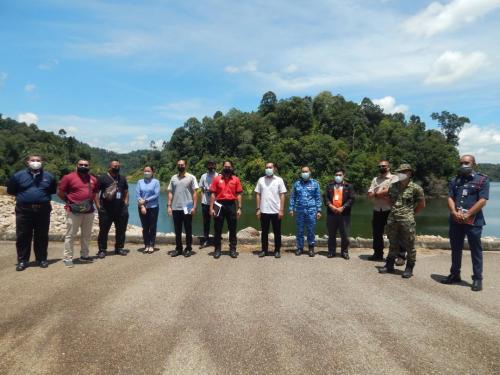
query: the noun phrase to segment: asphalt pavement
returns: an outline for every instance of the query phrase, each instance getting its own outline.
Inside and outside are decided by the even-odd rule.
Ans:
[[[380,275],[376,269],[384,263],[367,261],[368,249],[352,250],[349,262],[341,258],[327,259],[324,253],[312,258],[285,252],[281,259],[258,258],[249,247],[241,248],[238,260],[225,255],[216,261],[209,255],[211,249],[196,250],[195,256],[171,258],[164,247],[150,255],[142,254],[137,245],[130,245],[128,256],[111,255],[91,264],[77,264],[69,270],[61,263],[62,243],[51,243],[49,251],[50,266],[46,270],[33,266],[22,272],[15,272],[15,243],[0,241],[0,374],[331,374],[500,374],[500,252],[485,252],[484,291],[472,292],[470,288],[471,260],[468,252],[464,252],[462,284],[449,286],[440,284],[439,280],[447,275],[450,264],[450,252],[442,250],[418,250],[414,278],[406,280],[399,275]]]

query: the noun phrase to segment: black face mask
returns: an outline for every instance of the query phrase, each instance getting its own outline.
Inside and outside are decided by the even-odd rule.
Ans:
[[[231,175],[233,172],[232,168],[224,168],[223,170],[223,174],[226,175]]]
[[[388,170],[388,168],[386,167],[380,167],[379,165],[378,169],[381,174],[383,174],[387,172]]]
[[[120,167],[114,167],[116,168],[111,168],[112,173],[117,174],[120,172]]]
[[[84,174],[88,174],[88,173],[90,169],[87,167],[77,167],[78,174],[79,173]]]
[[[184,172],[186,169],[186,167],[184,166],[178,166],[177,168],[179,172]]]
[[[208,169],[210,172],[214,172],[215,171],[215,167],[208,167]]]

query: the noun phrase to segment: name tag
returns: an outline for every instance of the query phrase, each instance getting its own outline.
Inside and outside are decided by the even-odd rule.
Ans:
[[[468,192],[465,188],[462,192],[462,196],[467,196],[468,194]]]
[[[339,199],[339,195],[337,194],[334,195],[334,200],[338,201]]]
[[[116,199],[121,199],[121,193],[119,190],[116,194]]]

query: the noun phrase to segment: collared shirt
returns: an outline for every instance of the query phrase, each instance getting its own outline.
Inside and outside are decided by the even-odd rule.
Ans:
[[[414,222],[415,218],[415,207],[417,206],[418,202],[424,199],[424,193],[422,188],[411,180],[406,187],[402,187],[401,182],[396,182],[392,184],[389,190],[389,196],[392,204],[391,211],[388,218],[388,222]]]
[[[351,207],[353,206],[355,199],[354,193],[354,189],[353,185],[349,183],[344,181],[339,184],[333,180],[328,183],[325,190],[323,197],[324,203],[327,208],[327,214],[339,215],[338,214],[329,209],[329,203],[335,205],[334,201],[338,201],[337,202],[338,207],[345,207],[341,215],[346,216],[350,215],[351,211]],[[335,199],[337,194],[337,200]]]
[[[17,204],[43,204],[51,201],[51,195],[56,193],[57,182],[51,173],[42,170],[38,173],[34,174],[28,169],[27,169],[16,172],[10,179],[7,186],[7,190],[8,194],[15,195]]]
[[[142,179],[137,182],[136,189],[136,194],[137,200],[141,199],[145,200],[145,208],[153,208],[159,205],[160,188],[160,184],[157,179],[151,178],[153,179]]]
[[[289,206],[289,211],[312,211],[321,212],[321,195],[319,183],[313,179],[309,179],[305,181],[302,178],[294,183],[290,199]]]
[[[173,194],[172,205],[172,210],[184,210],[184,208],[193,202],[193,195],[197,188],[198,190],[198,185],[196,177],[186,172],[183,176],[178,174],[172,176],[168,186],[168,191]]]
[[[280,196],[287,192],[283,179],[281,177],[273,175],[274,176],[264,176],[259,179],[255,188],[255,192],[260,194],[260,212],[266,214],[278,214],[280,210],[284,210],[284,207],[281,207],[281,203]]]
[[[215,177],[210,186],[210,192],[214,193],[216,201],[233,201],[237,199],[237,196],[243,192],[242,186],[239,178],[233,175],[228,178],[224,178],[224,176],[220,175]]]
[[[489,198],[489,178],[485,175],[478,173],[473,173],[468,176],[456,176],[450,181],[449,188],[449,197],[453,199],[457,208],[461,209],[468,210],[481,198],[488,200]],[[482,226],[486,224],[482,210],[481,210],[475,215],[474,226]]]
[[[69,209],[68,204],[76,203],[80,203],[86,200],[94,201],[95,197],[99,190],[98,180],[95,176],[88,174],[84,175],[75,171],[64,176],[61,180],[58,187],[61,192],[65,193],[67,202],[65,208]],[[90,184],[90,193],[89,190],[89,182]]]
[[[389,172],[384,176],[378,176],[373,179],[370,187],[368,191],[369,193],[373,193],[377,192],[380,188],[390,187],[391,181],[395,176]],[[373,207],[375,211],[387,211],[391,209],[390,203],[386,200],[382,198],[374,197],[373,200]]]
[[[202,189],[201,202],[201,203],[205,205],[209,205],[210,203],[210,197],[211,193],[210,190],[210,186],[213,180],[217,175],[218,177],[218,173],[214,171],[213,173],[208,172],[203,174],[200,179],[199,183],[199,187]]]
[[[121,209],[124,205],[125,200],[126,192],[128,192],[128,183],[125,177],[119,174],[115,176],[111,175],[109,172],[103,174],[99,176],[98,181],[99,188],[100,192],[100,198],[101,206],[107,209]],[[117,188],[116,193],[113,200],[109,200],[104,199],[104,193],[108,187],[116,183]]]

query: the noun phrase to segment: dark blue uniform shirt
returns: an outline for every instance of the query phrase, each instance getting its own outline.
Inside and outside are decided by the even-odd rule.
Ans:
[[[468,176],[456,176],[450,181],[449,188],[449,197],[453,199],[457,208],[467,210],[471,208],[479,199],[483,198],[487,200],[489,199],[489,178],[483,174],[475,172]],[[476,215],[474,223],[475,226],[482,226],[486,224],[482,210],[480,210]]]
[[[19,171],[12,176],[8,182],[7,189],[8,194],[15,195],[17,204],[41,204],[51,202],[51,195],[56,193],[57,184],[53,175],[42,170],[38,174],[34,174],[28,169]]]

